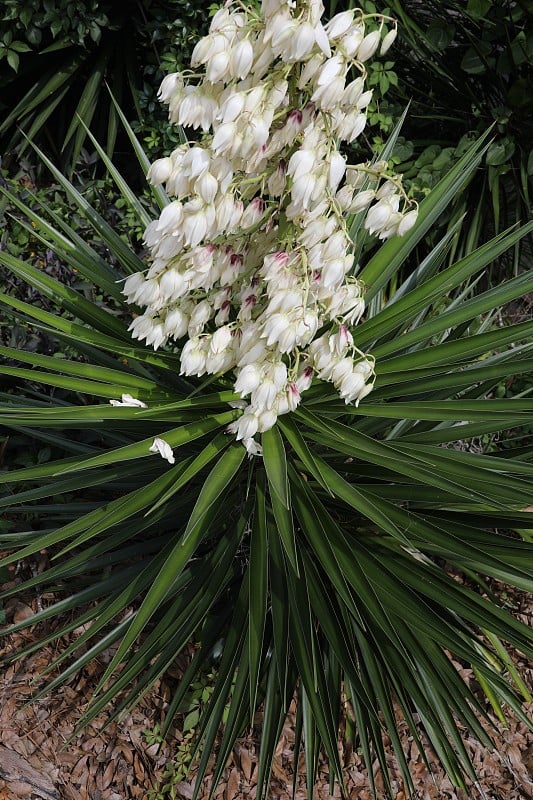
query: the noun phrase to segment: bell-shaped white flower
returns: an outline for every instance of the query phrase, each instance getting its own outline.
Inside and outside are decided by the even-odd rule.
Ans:
[[[252,44],[249,39],[246,38],[237,43],[231,50],[229,66],[229,72],[231,77],[243,80],[249,73],[253,63],[254,57],[254,52]]]
[[[263,375],[263,369],[254,363],[252,363],[245,366],[238,371],[234,387],[235,391],[243,397],[245,397],[253,391],[260,385]]]
[[[228,48],[210,57],[207,64],[206,75],[210,83],[214,84],[225,79],[229,75],[230,59],[230,53]]]
[[[341,12],[333,16],[326,25],[325,29],[330,40],[334,40],[344,35],[349,29],[352,26],[354,18],[354,10],[352,9],[347,11]]]
[[[159,185],[165,183],[171,175],[173,168],[173,163],[171,157],[166,157],[154,161],[150,167],[146,176],[148,181],[153,185]]]
[[[397,226],[397,234],[401,236],[411,229],[415,224],[417,220],[419,210],[415,209],[410,211],[403,215]]]

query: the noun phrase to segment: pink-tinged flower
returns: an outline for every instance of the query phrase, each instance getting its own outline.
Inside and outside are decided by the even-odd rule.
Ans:
[[[269,194],[273,197],[280,197],[284,190],[286,185],[286,166],[285,161],[281,160],[276,169],[270,176],[267,183]]]
[[[160,456],[165,459],[172,465],[175,463],[175,458],[171,446],[164,440],[156,436],[152,445],[150,446],[149,451],[155,453],[159,453]]]
[[[126,393],[121,395],[121,400],[110,400],[109,402],[112,406],[119,407],[125,407],[148,408],[147,404],[142,401],[132,397],[132,395]]]
[[[241,219],[240,226],[244,229],[254,226],[261,218],[265,209],[265,201],[260,197],[255,197],[250,202],[244,211]]]
[[[314,372],[313,368],[310,366],[306,366],[300,373],[295,383],[300,393],[301,393],[309,389],[312,383]]]
[[[301,399],[300,391],[296,382],[290,382],[287,388],[287,399],[289,410],[293,411],[297,408],[300,403]]]
[[[228,321],[230,316],[231,308],[231,304],[229,301],[225,301],[220,308],[215,316],[214,321],[216,326],[220,326],[225,325]]]
[[[331,335],[328,342],[330,351],[340,357],[345,355],[349,348],[353,346],[353,337],[346,325],[343,324],[339,326],[337,333]]]

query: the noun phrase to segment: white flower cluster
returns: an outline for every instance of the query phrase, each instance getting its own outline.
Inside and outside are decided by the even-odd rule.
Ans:
[[[160,99],[168,104],[170,121],[202,131],[198,141],[181,145],[169,156],[153,162],[147,177],[154,184],[163,184],[172,200],[146,230],[145,239],[153,260],[146,275],[139,273],[128,278],[123,291],[128,301],[146,308],[129,326],[134,338],[143,339],[157,349],[169,340],[182,340],[181,373],[187,376],[233,372],[236,392],[244,399],[242,416],[229,428],[252,454],[260,451],[253,435],[271,429],[279,415],[295,409],[314,376],[332,382],[346,402],[357,402],[371,390],[374,378],[373,360],[356,349],[349,327],[357,323],[364,309],[362,285],[350,274],[355,263],[345,215],[364,212],[366,229],[383,239],[408,230],[415,220],[398,178],[387,174],[385,163],[348,166],[338,143],[352,141],[362,133],[372,92],[365,90],[365,62],[379,49],[384,54],[397,34],[394,22],[378,15],[379,28],[367,32],[362,12],[354,10],[338,13],[324,26],[321,21],[324,8],[320,0],[262,0],[260,11],[231,1],[214,15],[208,35],[199,41],[192,54],[192,73],[169,74],[161,84]]]

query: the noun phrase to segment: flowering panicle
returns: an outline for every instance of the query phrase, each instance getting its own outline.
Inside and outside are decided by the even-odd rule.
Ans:
[[[229,428],[252,454],[261,451],[253,436],[272,427],[279,415],[295,409],[315,376],[333,384],[345,402],[359,402],[374,386],[374,361],[356,349],[350,329],[364,312],[363,285],[353,276],[354,258],[345,215],[363,213],[365,230],[383,239],[406,232],[417,219],[397,176],[388,174],[385,163],[348,165],[338,143],[354,141],[363,131],[372,92],[365,89],[365,61],[392,45],[396,30],[394,21],[377,14],[378,29],[367,31],[368,17],[357,9],[338,13],[325,26],[321,21],[324,8],[320,0],[262,0],[260,11],[231,1],[214,14],[208,34],[198,42],[192,54],[191,73],[174,73],[163,80],[159,96],[168,105],[170,121],[202,131],[199,141],[184,144],[151,165],[147,179],[165,187],[171,201],[145,231],[145,241],[151,252],[151,265],[146,274],[131,275],[124,284],[126,300],[145,309],[129,326],[133,336],[157,348],[170,340],[181,341],[181,373],[188,376],[232,372],[244,412]]]

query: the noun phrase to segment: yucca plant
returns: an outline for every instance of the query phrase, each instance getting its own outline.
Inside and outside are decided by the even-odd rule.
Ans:
[[[49,692],[112,646],[116,650],[79,725],[86,725],[104,708],[112,720],[137,702],[183,651],[194,652],[166,711],[165,735],[182,706],[189,686],[207,667],[217,675],[214,690],[198,724],[196,797],[208,769],[213,771],[213,792],[238,736],[262,713],[257,797],[266,797],[275,749],[292,700],[297,697],[295,768],[301,745],[305,751],[308,791],[311,798],[321,748],[330,760],[332,778],[345,785],[337,741],[344,713],[369,767],[377,757],[392,795],[382,734],[387,730],[409,794],[414,788],[397,729],[397,708],[425,759],[423,734],[456,785],[476,777],[459,732],[463,723],[488,747],[492,744],[486,728],[509,707],[529,726],[521,701],[532,698],[513,665],[509,647],[533,656],[533,633],[499,602],[494,582],[531,592],[533,547],[530,540],[531,453],[517,437],[530,418],[533,403],[525,397],[497,399],[496,389],[533,368],[533,322],[500,326],[494,313],[533,288],[530,272],[481,292],[477,283],[485,268],[532,229],[532,224],[503,233],[449,266],[443,267],[456,231],[451,231],[415,266],[412,255],[452,199],[465,188],[488,148],[486,138],[478,141],[421,204],[416,227],[374,250],[362,246],[360,278],[366,285],[367,313],[357,328],[357,346],[376,356],[374,391],[357,407],[344,404],[326,382],[311,386],[299,407],[261,435],[262,455],[250,457],[227,428],[242,415],[232,383],[222,374],[203,379],[181,377],[178,348],[158,350],[133,344],[127,329],[131,314],[121,295],[122,281],[147,266],[41,152],[40,156],[106,245],[110,259],[99,256],[53,208],[39,211],[7,190],[2,191],[12,210],[22,212],[38,239],[94,287],[94,297],[73,290],[21,259],[0,251],[2,266],[42,293],[47,309],[2,293],[6,325],[12,320],[53,337],[70,357],[61,358],[2,347],[3,373],[18,382],[17,389],[1,393],[1,424],[51,447],[50,461],[0,474],[12,530],[0,536],[4,567],[47,549],[53,566],[2,594],[25,593],[37,585],[52,588],[57,599],[28,620],[5,627],[4,636],[55,617],[60,624],[13,657],[20,658],[51,641],[84,628],[50,665]],[[124,199],[143,226],[152,218],[98,144],[94,142]],[[469,451],[472,438],[508,431],[509,447],[487,453]],[[464,683],[449,655],[475,670],[481,693]],[[157,439],[172,452],[170,465],[153,450]],[[155,186],[154,203],[164,209],[169,199]],[[137,140],[128,130],[144,170],[149,166]],[[355,226],[356,242],[368,241],[363,228]]]

